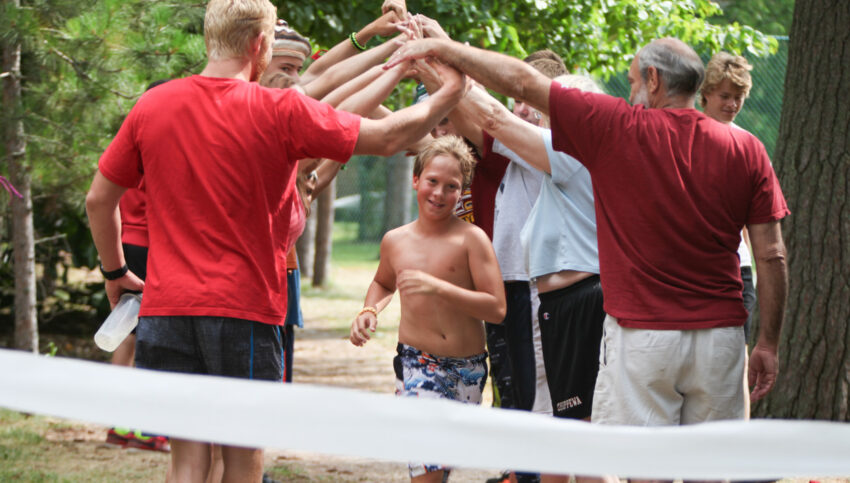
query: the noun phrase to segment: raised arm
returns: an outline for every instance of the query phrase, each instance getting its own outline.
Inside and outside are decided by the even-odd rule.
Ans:
[[[125,266],[125,261],[123,249],[121,243],[121,223],[118,205],[121,197],[127,189],[114,183],[97,171],[89,191],[86,197],[86,209],[90,224],[93,240],[101,260],[101,265],[105,271],[113,271]],[[144,283],[136,275],[129,271],[124,276],[112,281],[107,280],[105,284],[106,292],[111,305],[116,305],[122,292],[127,291],[143,291]]]
[[[418,58],[434,57],[453,66],[486,87],[506,96],[523,101],[545,114],[549,115],[549,90],[552,81],[525,63],[517,59],[498,53],[472,47],[450,40],[430,38],[408,42],[395,52],[386,66],[391,67],[400,62]]]
[[[332,66],[360,53],[348,37],[347,37],[311,64],[301,77],[302,84],[310,83],[323,74]],[[393,35],[396,31],[396,25],[401,17],[391,9],[385,12],[378,18],[355,34],[355,38],[360,45],[365,46],[375,35],[388,36]]]
[[[438,70],[444,85],[424,102],[405,108],[379,120],[361,119],[360,132],[353,154],[375,154],[388,156],[398,152],[422,138],[454,107],[463,95],[464,79],[454,68],[439,65]]]
[[[748,378],[751,386],[754,386],[751,397],[754,402],[762,398],[773,388],[778,372],[778,350],[788,291],[788,280],[785,245],[782,238],[780,221],[747,225],[758,276],[759,329],[758,340],[750,356]]]
[[[497,100],[477,86],[468,91],[465,97],[454,111],[452,115],[473,120],[479,126],[478,131],[484,130],[535,168],[550,174],[551,169],[545,144],[538,128],[516,116]]]
[[[376,47],[349,58],[330,67],[321,75],[306,81],[302,80],[300,84],[306,94],[316,99],[320,99],[347,81],[361,74],[371,67],[380,64],[391,54],[400,47],[396,41],[388,41]]]
[[[469,256],[469,266],[473,281],[474,289],[466,289],[419,270],[403,270],[399,273],[396,283],[402,298],[407,294],[430,294],[440,299],[467,316],[493,323],[501,323],[505,317],[506,309],[505,295],[498,264],[492,246],[483,231],[479,229],[471,229],[467,241]]]

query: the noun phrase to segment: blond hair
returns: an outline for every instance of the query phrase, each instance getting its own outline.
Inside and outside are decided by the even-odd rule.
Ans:
[[[585,92],[604,94],[604,92],[590,77],[583,75],[568,74],[564,75],[561,75],[553,79],[561,84],[562,86],[570,88],[575,88]]]
[[[207,6],[204,21],[204,37],[209,59],[214,60],[222,60],[242,57],[246,55],[251,43],[260,33],[265,32],[266,36],[267,48],[271,45],[274,35],[274,27],[276,19],[276,8],[267,0],[210,0]]]
[[[706,95],[711,94],[724,80],[728,79],[734,86],[743,91],[744,97],[748,97],[752,84],[752,79],[750,73],[752,67],[743,56],[735,56],[726,52],[719,52],[711,58],[706,67],[705,75],[705,79],[700,89],[700,105],[705,108],[706,100]]]
[[[435,139],[428,144],[425,148],[418,153],[414,162],[413,172],[415,176],[419,177],[429,162],[435,157],[439,155],[443,155],[450,156],[457,160],[463,179],[462,183],[464,188],[469,187],[472,181],[473,173],[476,162],[469,147],[462,138],[454,135],[447,135]]]

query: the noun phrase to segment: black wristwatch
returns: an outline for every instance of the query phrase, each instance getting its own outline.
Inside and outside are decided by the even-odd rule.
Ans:
[[[102,274],[105,279],[111,281],[116,280],[124,276],[129,270],[128,264],[127,266],[126,262],[123,266],[118,269],[111,271],[107,271],[103,269],[102,263],[99,267]]]

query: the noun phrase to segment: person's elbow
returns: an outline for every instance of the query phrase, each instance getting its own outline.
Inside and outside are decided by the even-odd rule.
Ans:
[[[391,156],[405,149],[408,145],[412,143],[408,136],[396,129],[391,129],[391,125],[385,119],[379,120],[371,120],[363,119],[361,122],[361,129],[355,147],[354,154],[361,155],[373,155],[385,157]]]
[[[85,202],[86,211],[89,219],[101,213],[111,212],[115,210],[122,195],[126,188],[123,188],[113,183],[106,178],[98,171],[93,180],[91,187],[86,195]]]
[[[497,299],[491,309],[490,313],[483,319],[487,322],[495,324],[502,324],[506,316],[507,311],[506,302],[504,298],[500,298],[502,299]]]

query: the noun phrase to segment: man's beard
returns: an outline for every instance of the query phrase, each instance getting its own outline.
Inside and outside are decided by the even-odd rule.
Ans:
[[[269,58],[266,54],[266,51],[262,51],[252,63],[252,69],[250,77],[250,82],[258,82],[267,68],[269,64]]]
[[[649,104],[648,91],[646,83],[644,82],[634,98],[632,104],[636,106],[637,105],[642,105],[647,108],[649,108]]]

